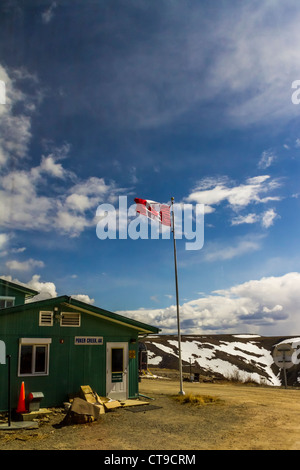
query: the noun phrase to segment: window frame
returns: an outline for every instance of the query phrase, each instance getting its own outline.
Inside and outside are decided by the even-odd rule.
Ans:
[[[18,377],[35,377],[48,376],[49,374],[50,345],[53,339],[49,338],[20,338],[19,343],[18,368]],[[21,373],[21,360],[22,346],[31,346],[32,348],[31,369],[31,373]],[[36,372],[35,368],[36,364],[36,351],[38,347],[45,347],[45,370],[41,372]]]
[[[3,300],[5,301],[5,307],[1,307],[0,305],[0,310],[2,310],[6,308],[8,308],[15,306],[15,297],[11,296],[0,296],[0,301]],[[12,302],[12,306],[11,304],[9,307],[7,307],[6,302],[7,301],[8,301]]]
[[[125,355],[124,347],[112,347],[111,350],[111,372],[114,373],[124,373],[125,365],[124,357]],[[122,355],[121,360],[120,362],[120,357],[114,356],[114,352],[118,352],[116,351],[122,351]],[[119,371],[119,368],[116,367],[116,365],[120,365],[121,361],[122,363],[122,367]]]

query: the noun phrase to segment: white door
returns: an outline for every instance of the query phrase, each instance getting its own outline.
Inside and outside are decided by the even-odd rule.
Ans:
[[[107,396],[113,399],[120,400],[127,399],[128,395],[128,342],[107,342],[107,359],[106,390]]]

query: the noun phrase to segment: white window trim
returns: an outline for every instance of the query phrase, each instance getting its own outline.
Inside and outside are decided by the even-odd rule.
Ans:
[[[15,304],[15,297],[9,296],[0,296],[0,300],[5,300],[12,301],[13,303],[13,307]],[[6,306],[5,308],[7,308]]]
[[[19,340],[19,344],[25,344],[40,345],[51,344],[52,342],[52,338],[20,338]]]
[[[48,376],[49,374],[49,369],[50,347],[51,342],[52,344],[52,339],[50,338],[20,338],[19,341],[19,348],[18,371],[18,376],[21,377],[33,377]],[[47,346],[46,351],[46,371],[37,373],[36,372],[28,374],[21,374],[20,372],[21,354],[21,349],[22,345],[31,345],[35,347],[38,346]],[[34,353],[33,355],[33,361],[35,358]]]

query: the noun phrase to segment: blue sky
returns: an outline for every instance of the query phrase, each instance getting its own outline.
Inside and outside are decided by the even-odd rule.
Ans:
[[[6,103],[0,105],[0,272],[2,277],[25,283],[41,292],[40,298],[65,294],[74,295],[103,308],[121,313],[162,328],[163,333],[176,333],[176,320],[173,245],[171,240],[99,240],[96,234],[96,209],[102,203],[116,204],[119,196],[127,196],[129,206],[136,197],[168,203],[173,195],[176,203],[205,204],[204,245],[201,250],[186,251],[184,240],[177,240],[178,269],[182,327],[183,333],[254,333],[271,335],[299,333],[300,285],[299,223],[300,105],[292,103],[292,83],[300,78],[299,31],[300,7],[297,1],[241,1],[138,0],[32,1],[3,0],[0,7],[0,78],[6,87]]]

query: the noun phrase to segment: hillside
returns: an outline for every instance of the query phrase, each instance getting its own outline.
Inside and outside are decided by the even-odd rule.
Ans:
[[[182,335],[181,339],[182,361],[184,376],[189,377],[190,372],[200,374],[200,379],[208,380],[212,378],[219,379],[237,380],[242,382],[249,381],[267,385],[276,386],[284,385],[284,378],[283,371],[276,366],[273,359],[273,348],[280,343],[292,343],[300,340],[300,337],[266,337],[255,335],[238,335]],[[145,338],[142,342],[147,347],[148,357],[148,368],[153,368],[178,370],[178,341],[176,335],[157,335]],[[287,382],[289,386],[300,385],[300,366],[296,365],[287,370]]]

